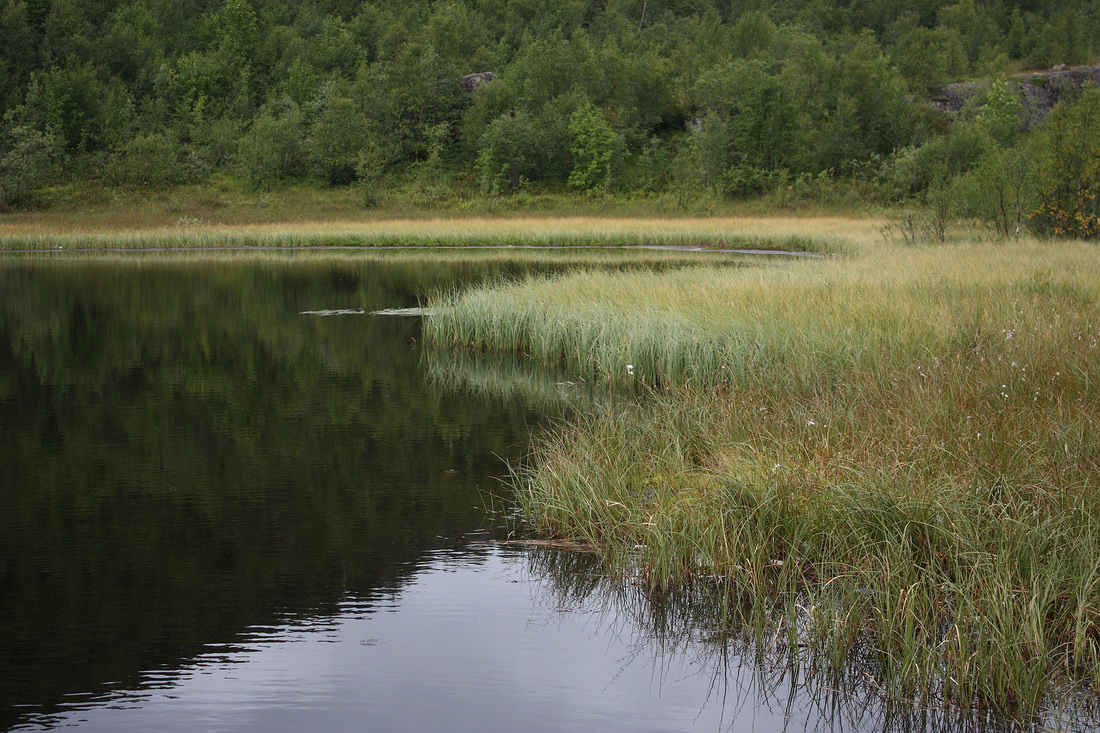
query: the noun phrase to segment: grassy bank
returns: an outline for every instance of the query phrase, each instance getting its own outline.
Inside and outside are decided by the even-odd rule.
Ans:
[[[832,251],[854,231],[876,237],[885,220],[871,211],[806,204],[786,208],[765,200],[720,202],[705,211],[688,212],[663,205],[661,199],[548,194],[477,198],[463,207],[445,208],[434,202],[420,204],[402,199],[366,210],[349,189],[286,188],[268,193],[249,192],[230,186],[195,186],[141,194],[102,190],[60,196],[57,206],[43,210],[0,213],[0,249],[67,249],[239,247],[498,245],[692,245]]]
[[[847,219],[806,219],[801,225],[781,227],[782,220],[770,218],[634,218],[549,216],[501,218],[470,217],[422,219],[386,219],[222,225],[185,221],[176,225],[129,228],[79,226],[78,222],[39,220],[0,220],[0,250],[153,249],[239,247],[348,247],[575,246],[635,246],[658,245],[687,246],[720,249],[734,248],[829,252],[840,247],[834,231],[853,225],[874,228],[874,220],[863,223]]]
[[[768,268],[620,274],[578,273],[467,292],[428,321],[425,329],[434,342],[525,353],[636,388],[642,400],[595,409],[546,439],[517,479],[526,509],[546,535],[594,544],[612,565],[660,590],[705,581],[727,590],[732,619],[755,627],[761,646],[783,645],[826,669],[838,670],[858,656],[889,698],[1026,716],[1097,685],[1100,675],[1100,261],[1090,245],[1035,243],[916,248],[875,247],[866,239],[849,247],[857,256]]]

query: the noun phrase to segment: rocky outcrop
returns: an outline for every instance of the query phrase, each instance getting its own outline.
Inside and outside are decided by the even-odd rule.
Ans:
[[[983,92],[990,87],[990,82],[956,82],[940,86],[936,91],[936,95],[929,100],[930,104],[941,111],[950,112],[961,110],[970,99]]]
[[[1089,66],[1068,68],[1061,64],[1049,71],[1018,75],[1008,80],[1009,87],[1019,95],[1022,109],[1021,120],[1026,130],[1041,124],[1049,111],[1065,96],[1077,93],[1090,84],[1100,88],[1100,66]],[[958,82],[941,86],[936,96],[930,100],[932,105],[944,111],[957,111],[962,109],[970,99],[982,93],[989,88],[990,82]]]
[[[471,92],[491,82],[498,77],[493,71],[486,71],[477,73],[467,74],[459,79],[459,83],[466,92]]]

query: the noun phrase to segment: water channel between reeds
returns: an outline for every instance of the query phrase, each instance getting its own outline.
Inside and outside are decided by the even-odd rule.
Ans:
[[[524,529],[507,484],[508,464],[525,456],[532,434],[559,427],[556,419],[590,400],[619,399],[578,378],[524,361],[422,350],[420,317],[371,312],[416,313],[430,295],[485,281],[572,267],[670,267],[691,264],[686,253],[296,253],[7,257],[0,265],[0,729],[121,731],[582,730],[624,731],[939,730],[974,729],[940,710],[898,715],[883,708],[866,678],[817,680],[741,634],[717,630],[706,598],[656,599],[606,576],[592,556],[504,542]]]

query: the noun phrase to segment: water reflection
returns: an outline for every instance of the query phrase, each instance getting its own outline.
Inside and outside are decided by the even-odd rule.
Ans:
[[[360,597],[348,595],[326,614],[291,616],[276,624],[251,626],[233,644],[211,644],[185,664],[144,671],[139,684],[96,696],[70,695],[57,712],[27,719],[21,731],[76,724],[91,731],[142,731],[154,728],[221,731],[372,730],[506,730],[521,724],[524,730],[693,731],[917,731],[1006,730],[993,721],[964,721],[936,710],[897,712],[883,707],[866,681],[821,678],[792,667],[784,654],[760,648],[746,636],[723,632],[695,605],[648,598],[608,578],[583,555],[485,545],[465,550],[439,550],[428,553],[399,585]],[[1088,729],[1049,720],[1051,730]]]
[[[426,349],[422,352],[427,382],[435,388],[531,406],[546,414],[557,415],[569,409],[599,403],[611,398],[611,394],[605,385],[589,382],[566,370],[549,367],[537,361],[510,354],[498,354],[465,350]]]
[[[427,551],[465,546],[469,539],[505,532],[487,497],[503,493],[504,460],[521,456],[541,413],[531,405],[424,384],[417,319],[367,315],[374,310],[416,308],[433,292],[449,291],[469,282],[574,266],[577,255],[400,255],[283,253],[273,257],[256,255],[6,258],[0,261],[0,616],[0,729],[73,702],[72,697],[137,686],[144,670],[172,668],[206,653],[210,643],[235,643],[243,628],[279,624],[288,616],[336,614],[342,599],[400,585]],[[678,257],[587,254],[582,258],[615,267],[666,266]]]
[[[829,659],[817,659],[785,642],[781,630],[767,627],[767,619],[754,616],[751,605],[732,607],[728,596],[702,584],[675,594],[654,594],[638,579],[609,574],[593,554],[533,548],[527,554],[528,571],[541,583],[539,600],[553,605],[559,615],[594,614],[601,639],[611,635],[632,651],[623,660],[652,668],[659,683],[682,683],[685,664],[689,664],[696,678],[693,687],[702,705],[713,707],[719,729],[733,730],[894,731],[898,732],[973,733],[1016,731],[1096,731],[1097,710],[1082,696],[1066,696],[1062,710],[1049,710],[1041,719],[1011,722],[981,710],[966,712],[947,706],[916,706],[886,699],[876,682],[874,660],[854,655],[835,667]]]
[[[194,656],[210,641],[231,640],[240,629],[293,614],[330,612],[345,594],[393,584],[426,549],[454,546],[486,523],[484,488],[498,489],[503,457],[520,455],[538,415],[525,407],[475,403],[462,394],[425,389],[418,369],[418,320],[358,316],[323,318],[301,315],[302,310],[414,307],[423,294],[476,278],[512,276],[526,266],[334,259],[213,259],[145,258],[110,262],[7,261],[0,268],[0,455],[0,704],[0,729],[20,719],[17,704],[47,709],[71,693],[105,684],[131,685],[139,671]]]
[[[482,555],[437,551],[391,597],[347,598],[329,615],[251,629],[237,646],[208,649],[183,667],[145,672],[141,685],[92,700],[72,700],[80,711],[56,713],[29,723],[25,729],[80,723],[84,729],[122,731],[168,726],[180,730],[304,730],[322,725],[327,730],[503,730],[521,724],[530,731],[585,730],[739,730],[774,731],[821,728],[818,709],[794,694],[796,681],[769,674],[758,665],[732,654],[716,661],[712,640],[691,635],[654,634],[606,594],[564,597],[546,589],[548,577],[528,563],[527,553],[496,549]],[[835,731],[851,729],[838,717],[827,726]]]

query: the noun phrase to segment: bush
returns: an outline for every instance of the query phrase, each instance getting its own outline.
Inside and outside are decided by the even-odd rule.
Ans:
[[[355,172],[359,151],[365,147],[370,137],[367,118],[360,113],[352,99],[337,97],[318,113],[306,142],[306,150],[310,166],[315,175],[333,185],[345,185],[355,180]]]
[[[56,137],[24,125],[15,125],[5,134],[0,151],[0,203],[6,206],[21,206],[31,202],[35,190],[49,184],[56,175],[61,157],[61,147]]]
[[[399,151],[376,140],[371,140],[358,152],[355,172],[361,191],[361,204],[368,209],[381,204],[381,184],[383,176],[399,155]]]
[[[280,181],[291,176],[301,167],[303,140],[300,115],[294,105],[278,118],[268,110],[261,114],[254,122],[251,129],[238,143],[236,162],[239,170],[251,187],[257,190],[267,190]]]
[[[888,183],[896,198],[907,198],[921,194],[937,181],[946,177],[951,178],[964,174],[975,166],[985,150],[993,146],[992,140],[978,124],[960,122],[954,124],[946,135],[934,138],[917,147],[904,148],[893,156],[891,170],[887,173]]]
[[[124,185],[154,188],[161,188],[186,181],[189,177],[188,168],[181,163],[183,148],[177,139],[165,134],[156,133],[136,137],[120,146],[112,156],[107,165],[106,175],[112,182]]]
[[[617,144],[617,136],[605,119],[602,113],[590,104],[585,104],[572,115],[569,126],[569,133],[572,139],[571,149],[573,164],[568,180],[570,186],[588,191],[605,188],[609,183],[612,166],[612,160]]]
[[[1011,148],[992,151],[983,157],[974,169],[959,180],[959,204],[962,212],[989,225],[998,236],[1005,237],[1017,237],[1025,224],[1028,214],[1035,209],[1036,204],[1033,155],[1022,144]]]
[[[499,192],[502,188],[519,189],[527,180],[552,179],[561,168],[561,161],[556,159],[554,152],[568,148],[567,140],[563,133],[567,130],[560,130],[550,123],[551,114],[535,116],[522,109],[512,113],[502,115],[489,124],[481,138],[480,149],[475,165],[475,169],[484,188],[491,192]]]

